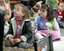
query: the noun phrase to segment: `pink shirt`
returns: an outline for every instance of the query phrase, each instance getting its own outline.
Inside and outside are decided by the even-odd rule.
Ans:
[[[21,22],[22,18],[18,19],[16,17],[17,26],[17,30],[16,37],[20,37],[21,35]]]

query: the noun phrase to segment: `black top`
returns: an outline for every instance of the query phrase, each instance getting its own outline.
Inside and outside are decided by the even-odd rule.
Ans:
[[[0,14],[0,51],[3,51],[3,38],[4,26],[3,16]]]

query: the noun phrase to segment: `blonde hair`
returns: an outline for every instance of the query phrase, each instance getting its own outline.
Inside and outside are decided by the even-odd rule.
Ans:
[[[22,8],[22,12],[26,14],[23,16],[23,20],[28,19],[30,19],[31,16],[27,7],[22,4],[17,4],[13,7],[19,8],[17,7],[21,7]]]

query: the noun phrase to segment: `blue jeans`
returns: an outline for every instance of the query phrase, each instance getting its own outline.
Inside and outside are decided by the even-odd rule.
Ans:
[[[63,27],[64,22],[57,19],[57,21],[60,27]]]

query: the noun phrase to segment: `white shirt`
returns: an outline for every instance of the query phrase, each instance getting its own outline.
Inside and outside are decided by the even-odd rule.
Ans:
[[[2,11],[8,10],[8,4],[6,4],[6,7],[2,7],[0,4],[0,10],[4,10]]]

